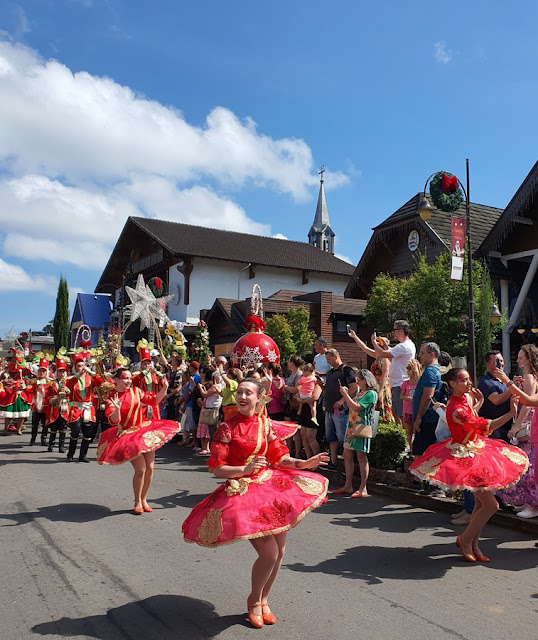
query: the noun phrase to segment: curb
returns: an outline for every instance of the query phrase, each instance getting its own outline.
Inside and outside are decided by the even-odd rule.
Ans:
[[[443,497],[436,497],[422,494],[417,490],[389,485],[381,482],[368,481],[368,489],[371,493],[391,498],[404,503],[433,511],[438,511],[448,513],[456,513],[458,504],[454,500]],[[490,519],[490,523],[538,537],[538,518],[532,519],[519,518],[516,514],[510,511],[500,510]],[[323,474],[334,484],[344,484],[344,474],[339,471],[324,470]]]

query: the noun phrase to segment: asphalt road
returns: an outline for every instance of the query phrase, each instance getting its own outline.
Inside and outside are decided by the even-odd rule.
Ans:
[[[247,541],[211,550],[183,542],[180,526],[192,507],[218,484],[201,461],[188,458],[183,450],[170,443],[158,452],[155,478],[150,495],[154,513],[132,516],[131,466],[100,467],[96,464],[65,463],[61,455],[28,444],[29,434],[0,438],[0,474],[1,485],[0,538],[2,554],[0,613],[0,640],[51,638],[98,638],[104,640],[239,639],[262,635],[276,639],[323,640],[357,638],[432,640],[439,638],[530,640],[538,635],[538,550],[529,536],[506,529],[488,525],[482,550],[493,559],[489,565],[469,565],[461,559],[454,544],[455,532],[446,514],[423,510],[375,496],[359,501],[336,495],[289,533],[287,555],[270,601],[279,623],[258,631],[247,625],[245,604],[254,552]]]

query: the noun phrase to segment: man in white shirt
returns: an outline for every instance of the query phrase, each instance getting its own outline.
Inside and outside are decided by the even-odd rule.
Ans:
[[[401,386],[404,381],[409,379],[406,369],[408,363],[415,358],[416,352],[416,347],[409,337],[410,329],[409,323],[405,320],[395,320],[393,326],[393,337],[398,340],[398,344],[386,350],[381,347],[377,341],[377,337],[375,332],[372,337],[373,349],[370,348],[351,331],[350,335],[364,352],[374,358],[387,358],[391,362],[389,373],[389,384],[391,388],[392,402],[392,410],[396,423],[402,425],[403,411],[403,402],[401,398]]]
[[[327,343],[323,337],[317,337],[313,344],[316,354],[314,357],[314,363],[315,373],[319,375],[325,381],[326,376],[327,372],[331,369],[331,365],[327,361],[326,355],[325,355],[327,348]]]

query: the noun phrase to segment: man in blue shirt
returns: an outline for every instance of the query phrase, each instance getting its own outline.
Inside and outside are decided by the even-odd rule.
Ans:
[[[424,368],[423,373],[418,382],[413,397],[413,419],[415,434],[413,445],[413,454],[422,455],[428,447],[436,442],[435,431],[438,420],[438,416],[431,406],[431,402],[442,387],[440,368],[438,361],[440,354],[440,347],[432,341],[421,345],[419,353],[419,359]]]
[[[490,351],[486,353],[485,360],[487,371],[479,380],[478,388],[484,396],[484,402],[479,412],[479,416],[488,419],[495,419],[509,412],[511,394],[507,386],[502,382],[493,377],[492,372],[497,368],[504,370],[504,360],[502,354],[498,351]],[[512,425],[512,419],[501,427],[495,430],[490,437],[504,440],[508,442],[508,432]]]

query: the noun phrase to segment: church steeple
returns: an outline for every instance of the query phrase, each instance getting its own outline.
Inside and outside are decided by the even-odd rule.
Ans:
[[[330,226],[328,211],[325,198],[324,189],[324,182],[323,175],[325,171],[323,165],[319,173],[320,177],[320,187],[315,217],[314,221],[308,235],[308,239],[310,244],[320,249],[329,253],[334,254],[334,239],[335,235]]]

